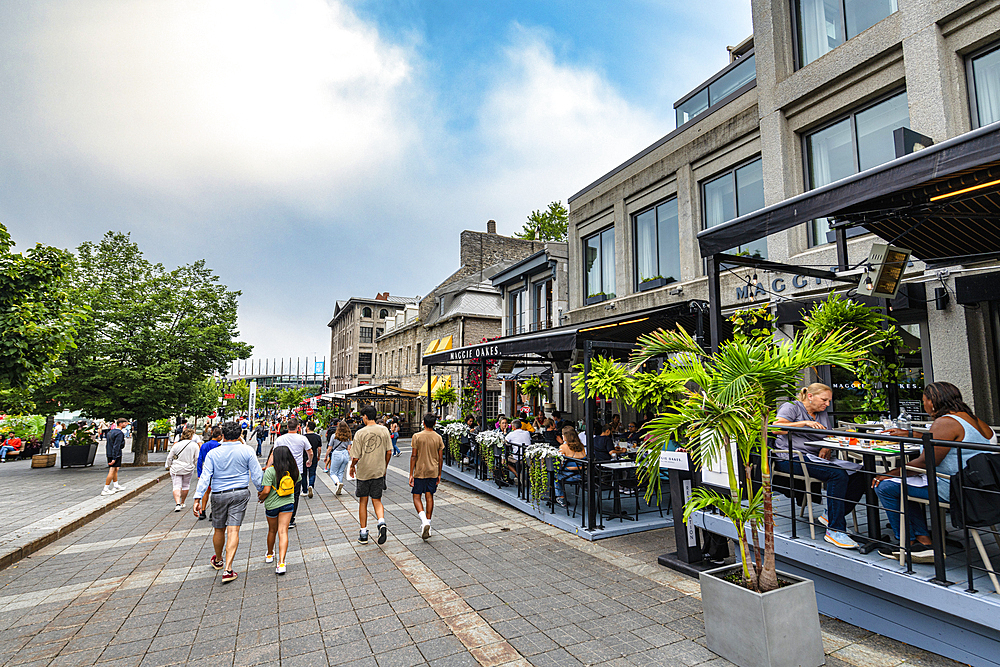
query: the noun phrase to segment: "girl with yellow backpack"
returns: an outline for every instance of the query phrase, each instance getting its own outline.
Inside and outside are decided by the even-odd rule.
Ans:
[[[274,545],[276,535],[278,540],[278,562],[275,573],[281,575],[286,573],[285,557],[287,552],[289,526],[294,508],[294,496],[296,485],[300,475],[296,460],[287,447],[281,446],[273,450],[273,465],[266,469],[263,476],[263,487],[258,495],[259,501],[264,503],[268,526],[266,564],[274,561]]]

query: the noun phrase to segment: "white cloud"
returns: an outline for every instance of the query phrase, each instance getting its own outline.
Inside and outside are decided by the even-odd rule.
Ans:
[[[168,2],[93,0],[83,5],[69,3],[52,12],[42,33],[36,36],[38,106],[51,134],[66,141],[57,151],[78,151],[81,161],[102,165],[117,177],[153,189],[184,188],[190,191],[233,186],[291,191],[294,195],[316,197],[338,183],[348,188],[404,154],[416,135],[408,114],[399,112],[409,99],[412,70],[409,53],[385,41],[341,4],[322,0],[172,0]]]

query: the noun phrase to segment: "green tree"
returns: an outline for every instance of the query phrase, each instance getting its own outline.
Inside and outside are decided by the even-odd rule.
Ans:
[[[67,364],[56,393],[63,403],[94,417],[126,417],[137,421],[132,446],[138,466],[146,463],[148,422],[176,413],[204,398],[206,374],[225,372],[233,360],[250,357],[251,347],[237,340],[236,322],[239,292],[227,290],[202,260],[170,270],[148,261],[128,234],[108,232],[99,243],[85,242],[78,249],[73,288],[77,302],[91,304],[92,318],[78,330],[77,347],[66,354]]]
[[[514,237],[527,240],[548,241],[566,241],[568,230],[568,211],[559,200],[550,203],[546,211],[535,210],[528,217],[521,231],[514,234]]]
[[[278,394],[277,399],[278,407],[283,410],[290,410],[301,405],[302,401],[306,398],[308,393],[306,388],[288,388],[283,390]]]

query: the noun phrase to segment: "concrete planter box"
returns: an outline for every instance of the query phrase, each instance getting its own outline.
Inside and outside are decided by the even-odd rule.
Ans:
[[[817,667],[825,664],[814,585],[812,581],[779,572],[779,578],[795,583],[764,594],[754,592],[719,577],[742,570],[740,564],[702,572],[700,582],[708,649],[741,667]]]

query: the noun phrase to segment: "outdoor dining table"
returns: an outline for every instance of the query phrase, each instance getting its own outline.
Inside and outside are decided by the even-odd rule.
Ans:
[[[624,512],[621,505],[620,482],[626,481],[630,473],[636,470],[637,464],[633,461],[613,461],[611,462],[598,462],[597,465],[602,469],[609,470],[612,474],[613,496],[613,505],[612,512],[607,516],[610,518],[637,520],[637,518]],[[636,508],[638,514],[638,488],[635,492]],[[600,497],[600,489],[597,496]]]
[[[871,446],[864,448],[861,444],[853,445],[841,439],[823,439],[805,443],[814,446],[859,454],[862,458],[862,467],[869,479],[873,479],[876,472],[876,456],[899,456],[901,450],[897,443],[881,443],[870,440]],[[870,541],[860,547],[861,553],[868,553],[877,547],[881,538],[881,533],[879,511],[879,504],[873,485],[869,482],[866,486],[866,509],[868,537]],[[906,455],[920,453],[920,446],[908,444],[904,446]]]

